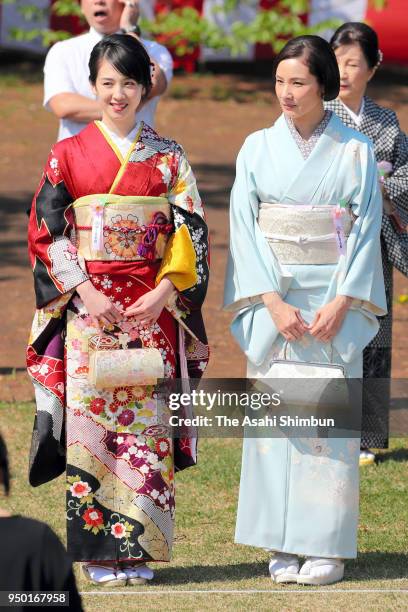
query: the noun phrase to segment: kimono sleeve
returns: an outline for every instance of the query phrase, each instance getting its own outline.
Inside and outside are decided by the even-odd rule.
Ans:
[[[255,175],[256,169],[251,164],[256,147],[263,146],[256,141],[256,133],[247,139],[237,158],[236,177],[231,194],[230,209],[230,248],[226,274],[224,294],[224,308],[235,313],[231,326],[232,334],[250,361],[258,365],[262,363],[279,333],[262,299],[262,294],[275,291],[284,298],[294,278],[283,270],[258,225],[259,200]]]
[[[156,284],[165,276],[170,279],[180,294],[189,301],[191,306],[200,307],[204,300],[207,290],[209,273],[208,230],[200,197],[197,189],[195,177],[181,147],[178,152],[178,161],[174,179],[167,195],[171,208],[175,230],[169,238],[160,268],[156,278]]]
[[[395,132],[393,140],[392,155],[392,162],[393,169],[391,174],[384,182],[384,189],[389,197],[398,209],[402,209],[406,213],[408,213],[408,137],[400,128],[398,120],[395,113],[392,113],[393,125]],[[393,136],[390,133],[390,138]]]
[[[386,314],[387,310],[385,297],[382,264],[380,235],[382,218],[382,200],[377,171],[377,166],[372,146],[367,142],[356,150],[359,154],[356,158],[361,168],[361,183],[360,188],[352,203],[352,210],[355,216],[355,220],[347,244],[347,255],[344,267],[342,260],[339,266],[339,276],[341,280],[338,287],[337,293],[351,297],[358,302],[363,309],[379,316]]]
[[[79,265],[76,247],[70,239],[74,226],[74,218],[71,206],[73,199],[64,182],[63,175],[57,153],[50,152],[39,186],[33,200],[30,215],[28,235],[29,254],[34,276],[34,282],[37,308],[41,308],[56,298],[70,291],[83,282],[87,280],[88,276]]]
[[[238,156],[236,166],[236,178],[231,192],[230,205],[230,245],[225,284],[224,301],[224,308],[231,311],[236,311],[249,306],[255,302],[262,302],[262,294],[275,291],[284,296],[288,289],[292,279],[284,273],[262,233],[257,222],[259,202],[254,172],[250,167],[251,142],[248,138]]]

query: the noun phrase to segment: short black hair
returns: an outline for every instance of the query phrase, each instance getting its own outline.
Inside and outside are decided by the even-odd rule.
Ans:
[[[151,64],[149,56],[144,47],[135,37],[125,34],[113,34],[103,38],[92,50],[89,62],[90,81],[94,86],[96,81],[101,61],[105,58],[114,66],[117,71],[129,78],[144,86],[147,95],[151,89],[152,85],[151,76]]]
[[[378,39],[377,33],[372,28],[366,24],[361,22],[347,22],[338,28],[333,35],[330,41],[331,46],[334,50],[343,45],[349,45],[358,43],[363,53],[370,70],[379,64],[381,58],[379,50]]]
[[[278,66],[283,60],[304,57],[304,60],[309,69],[310,73],[314,75],[323,89],[323,100],[328,101],[333,100],[338,96],[340,88],[340,78],[338,66],[335,54],[330,45],[323,38],[313,35],[305,35],[291,39],[287,43],[276,57],[274,61],[273,76],[275,77]]]
[[[0,473],[1,481],[4,486],[5,492],[8,496],[10,487],[10,478],[9,469],[8,454],[6,444],[0,432]]]

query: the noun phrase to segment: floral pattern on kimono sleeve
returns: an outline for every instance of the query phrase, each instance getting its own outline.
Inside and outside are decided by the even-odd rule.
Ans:
[[[51,151],[38,188],[33,200],[31,210],[28,235],[30,260],[33,268],[36,299],[37,307],[42,307],[59,296],[70,291],[86,280],[88,276],[79,265],[76,248],[70,238],[74,225],[74,219],[73,212],[70,206],[74,198],[69,192],[64,182],[58,158],[54,151]]]
[[[184,296],[190,302],[192,307],[198,307],[202,305],[207,291],[209,272],[208,228],[205,219],[201,199],[197,188],[195,176],[180,146],[178,154],[179,159],[176,174],[167,197],[171,205],[174,225],[176,233],[183,225],[187,228],[195,254],[195,262],[196,282],[192,287],[180,292],[180,297]]]
[[[194,174],[181,147],[178,147],[179,151],[179,157],[177,169],[177,173],[175,177],[168,196],[170,202],[176,206],[183,209],[192,214],[195,213],[204,219],[204,212],[201,199],[198,191]]]

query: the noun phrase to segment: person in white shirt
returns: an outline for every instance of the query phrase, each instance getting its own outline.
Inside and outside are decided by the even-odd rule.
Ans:
[[[81,0],[81,9],[90,27],[89,31],[82,35],[56,43],[48,52],[44,68],[44,106],[60,119],[58,141],[78,133],[90,122],[101,118],[100,104],[95,98],[90,85],[88,63],[92,49],[105,35],[121,31],[137,36],[137,28],[136,24],[139,14],[139,0]],[[149,55],[152,63],[152,90],[139,108],[136,117],[154,128],[155,109],[161,96],[169,85],[173,72],[173,62],[169,50],[154,41],[139,38]]]

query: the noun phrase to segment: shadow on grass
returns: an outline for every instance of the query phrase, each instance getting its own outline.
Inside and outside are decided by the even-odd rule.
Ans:
[[[268,559],[263,562],[255,562],[221,565],[198,565],[190,567],[175,567],[158,568],[156,575],[155,584],[163,584],[182,585],[191,583],[195,584],[217,582],[237,582],[250,579],[269,577],[268,568]],[[408,554],[393,553],[369,552],[359,554],[357,560],[346,560],[345,581],[390,580],[395,579],[408,578]]]
[[[400,553],[384,553],[380,551],[372,552],[360,553],[357,559],[348,561],[346,565],[346,579],[357,580],[384,580],[408,578],[408,554]]]
[[[395,449],[385,452],[381,453],[376,456],[376,462],[381,463],[392,460],[398,462],[408,462],[408,449],[402,448]]]
[[[221,565],[199,565],[187,567],[171,567],[159,569],[156,574],[155,584],[179,584],[200,583],[237,581],[251,578],[268,577],[268,565],[265,559],[265,562],[255,562]]]

